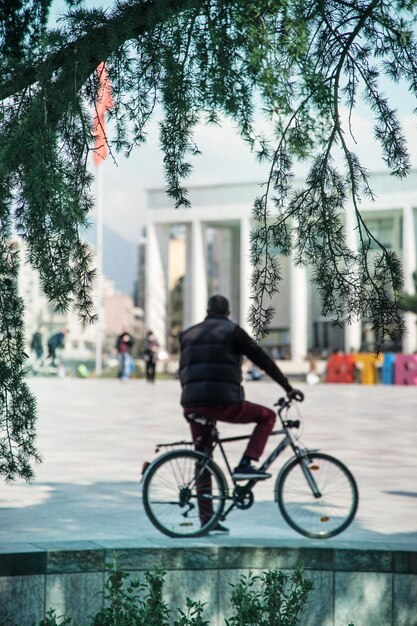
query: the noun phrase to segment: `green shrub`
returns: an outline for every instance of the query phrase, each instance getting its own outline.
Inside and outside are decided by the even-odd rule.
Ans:
[[[300,566],[289,576],[275,569],[268,570],[260,576],[256,576],[251,573],[247,576],[242,576],[236,585],[232,585],[231,601],[235,613],[225,622],[227,626],[297,626],[300,615],[306,605],[309,593],[313,586],[312,582],[303,576],[303,571]],[[127,584],[128,574],[121,569],[115,560],[108,568],[108,576],[106,581],[104,595],[107,605],[100,610],[92,620],[92,626],[168,626],[169,610],[162,597],[165,572],[162,568],[157,568],[145,574],[145,584],[133,579]],[[174,622],[174,626],[211,626],[204,616],[204,604],[186,598],[186,612],[178,608],[178,617]]]
[[[129,575],[124,571],[120,569],[118,561],[114,560],[108,567],[108,575],[105,583],[104,598],[106,602],[106,606],[98,611],[91,621],[92,626],[168,626],[169,610],[163,600],[162,595],[165,572],[162,568],[156,568],[150,572],[145,573],[145,584],[135,579],[127,581]]]
[[[301,566],[288,575],[276,569],[270,569],[258,576],[251,573],[247,576],[242,575],[236,584],[232,586],[231,600],[233,615],[225,621],[225,626],[298,626],[300,617],[307,604],[309,594],[313,587],[313,583],[305,577]],[[145,582],[130,578],[128,573],[122,570],[119,562],[116,558],[111,564],[107,565],[107,575],[103,592],[105,606],[90,618],[89,626],[168,626],[170,614],[167,606],[163,599],[163,589],[166,570],[158,567],[145,574]],[[204,616],[204,604],[187,597],[185,611],[178,608],[174,626],[210,626],[209,622]],[[57,616],[55,609],[50,609],[44,619],[40,621],[39,626],[68,626],[72,624],[72,618],[68,616]],[[0,620],[0,626],[17,626],[6,615],[4,620]]]
[[[179,619],[174,622],[174,626],[210,626],[208,621],[204,619],[203,613],[204,609],[204,604],[198,601],[194,601],[187,597],[186,602],[187,613],[184,613],[181,609],[177,609],[180,615]]]
[[[62,616],[57,617],[55,609],[50,609],[47,613],[44,619],[40,622],[39,626],[65,626],[71,624],[72,620],[70,617]]]
[[[260,576],[255,576],[251,573],[247,576],[242,576],[237,584],[233,588],[231,600],[235,611],[233,616],[225,622],[227,626],[297,626],[299,622],[299,617],[306,605],[309,594],[313,587],[311,580],[303,578],[303,568],[299,567],[289,576],[278,570],[272,569],[265,572]]]

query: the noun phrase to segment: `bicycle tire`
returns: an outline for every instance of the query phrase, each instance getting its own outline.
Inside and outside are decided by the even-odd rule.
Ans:
[[[329,455],[318,452],[310,452],[304,458],[293,457],[284,467],[277,478],[275,490],[279,508],[286,522],[297,532],[307,537],[323,539],[332,537],[340,533],[350,525],[354,518],[357,510],[359,498],[357,485],[353,476],[347,467],[339,460]],[[311,473],[319,489],[321,496],[315,497],[304,473],[302,463]]]
[[[227,482],[221,469],[210,459],[203,454],[192,450],[174,450],[166,453],[154,461],[146,472],[143,484],[143,501],[145,510],[149,519],[158,530],[171,537],[197,537],[206,535],[222,516],[228,491]],[[211,496],[208,495],[207,479],[209,475],[211,479]],[[204,464],[203,468],[196,467],[199,462]],[[204,517],[202,522],[200,518],[200,512]],[[200,494],[198,494],[198,485],[200,485]]]

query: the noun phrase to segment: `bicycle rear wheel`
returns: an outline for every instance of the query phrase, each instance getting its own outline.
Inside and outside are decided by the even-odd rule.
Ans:
[[[347,528],[354,518],[358,504],[358,491],[356,483],[351,473],[346,466],[337,459],[328,454],[318,453],[309,453],[306,457],[292,459],[283,469],[277,479],[276,486],[276,497],[279,508],[286,522],[296,531],[310,538],[327,538],[337,535]]]
[[[224,475],[218,466],[211,460],[201,453],[190,450],[176,450],[165,454],[158,459],[150,466],[145,475],[143,487],[143,501],[145,510],[150,520],[158,530],[171,537],[195,537],[205,535],[221,518],[228,492],[227,485]]]

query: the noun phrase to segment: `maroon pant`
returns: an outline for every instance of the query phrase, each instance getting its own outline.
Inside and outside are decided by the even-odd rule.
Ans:
[[[241,401],[233,404],[212,406],[188,406],[183,409],[185,417],[190,413],[200,413],[213,422],[222,421],[229,423],[243,424],[255,422],[256,426],[250,438],[245,454],[253,460],[258,460],[264,449],[269,436],[274,427],[276,416],[274,411],[263,406],[245,401]],[[191,431],[196,450],[211,452],[212,442],[211,438],[212,424],[201,424],[190,422]],[[196,488],[199,496],[211,494],[212,490],[210,473],[206,471],[199,474],[196,468]],[[203,525],[210,519],[213,514],[212,501],[201,497],[199,504],[200,519]]]
[[[269,436],[273,429],[276,417],[275,413],[271,409],[246,401],[242,401],[226,405],[208,406],[188,406],[184,408],[184,415],[191,413],[199,413],[210,419],[214,422],[219,421],[238,424],[257,423],[250,439],[245,454],[252,459],[258,461],[264,449]],[[210,448],[211,444],[211,425],[204,425],[191,422],[190,424],[193,440],[197,450],[202,450]]]

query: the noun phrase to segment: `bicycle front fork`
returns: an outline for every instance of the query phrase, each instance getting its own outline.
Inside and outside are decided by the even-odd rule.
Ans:
[[[319,489],[313,473],[314,472],[319,470],[319,466],[313,462],[308,453],[305,453],[300,459],[301,467],[304,475],[308,483],[313,494],[316,499],[320,498],[322,494]]]

